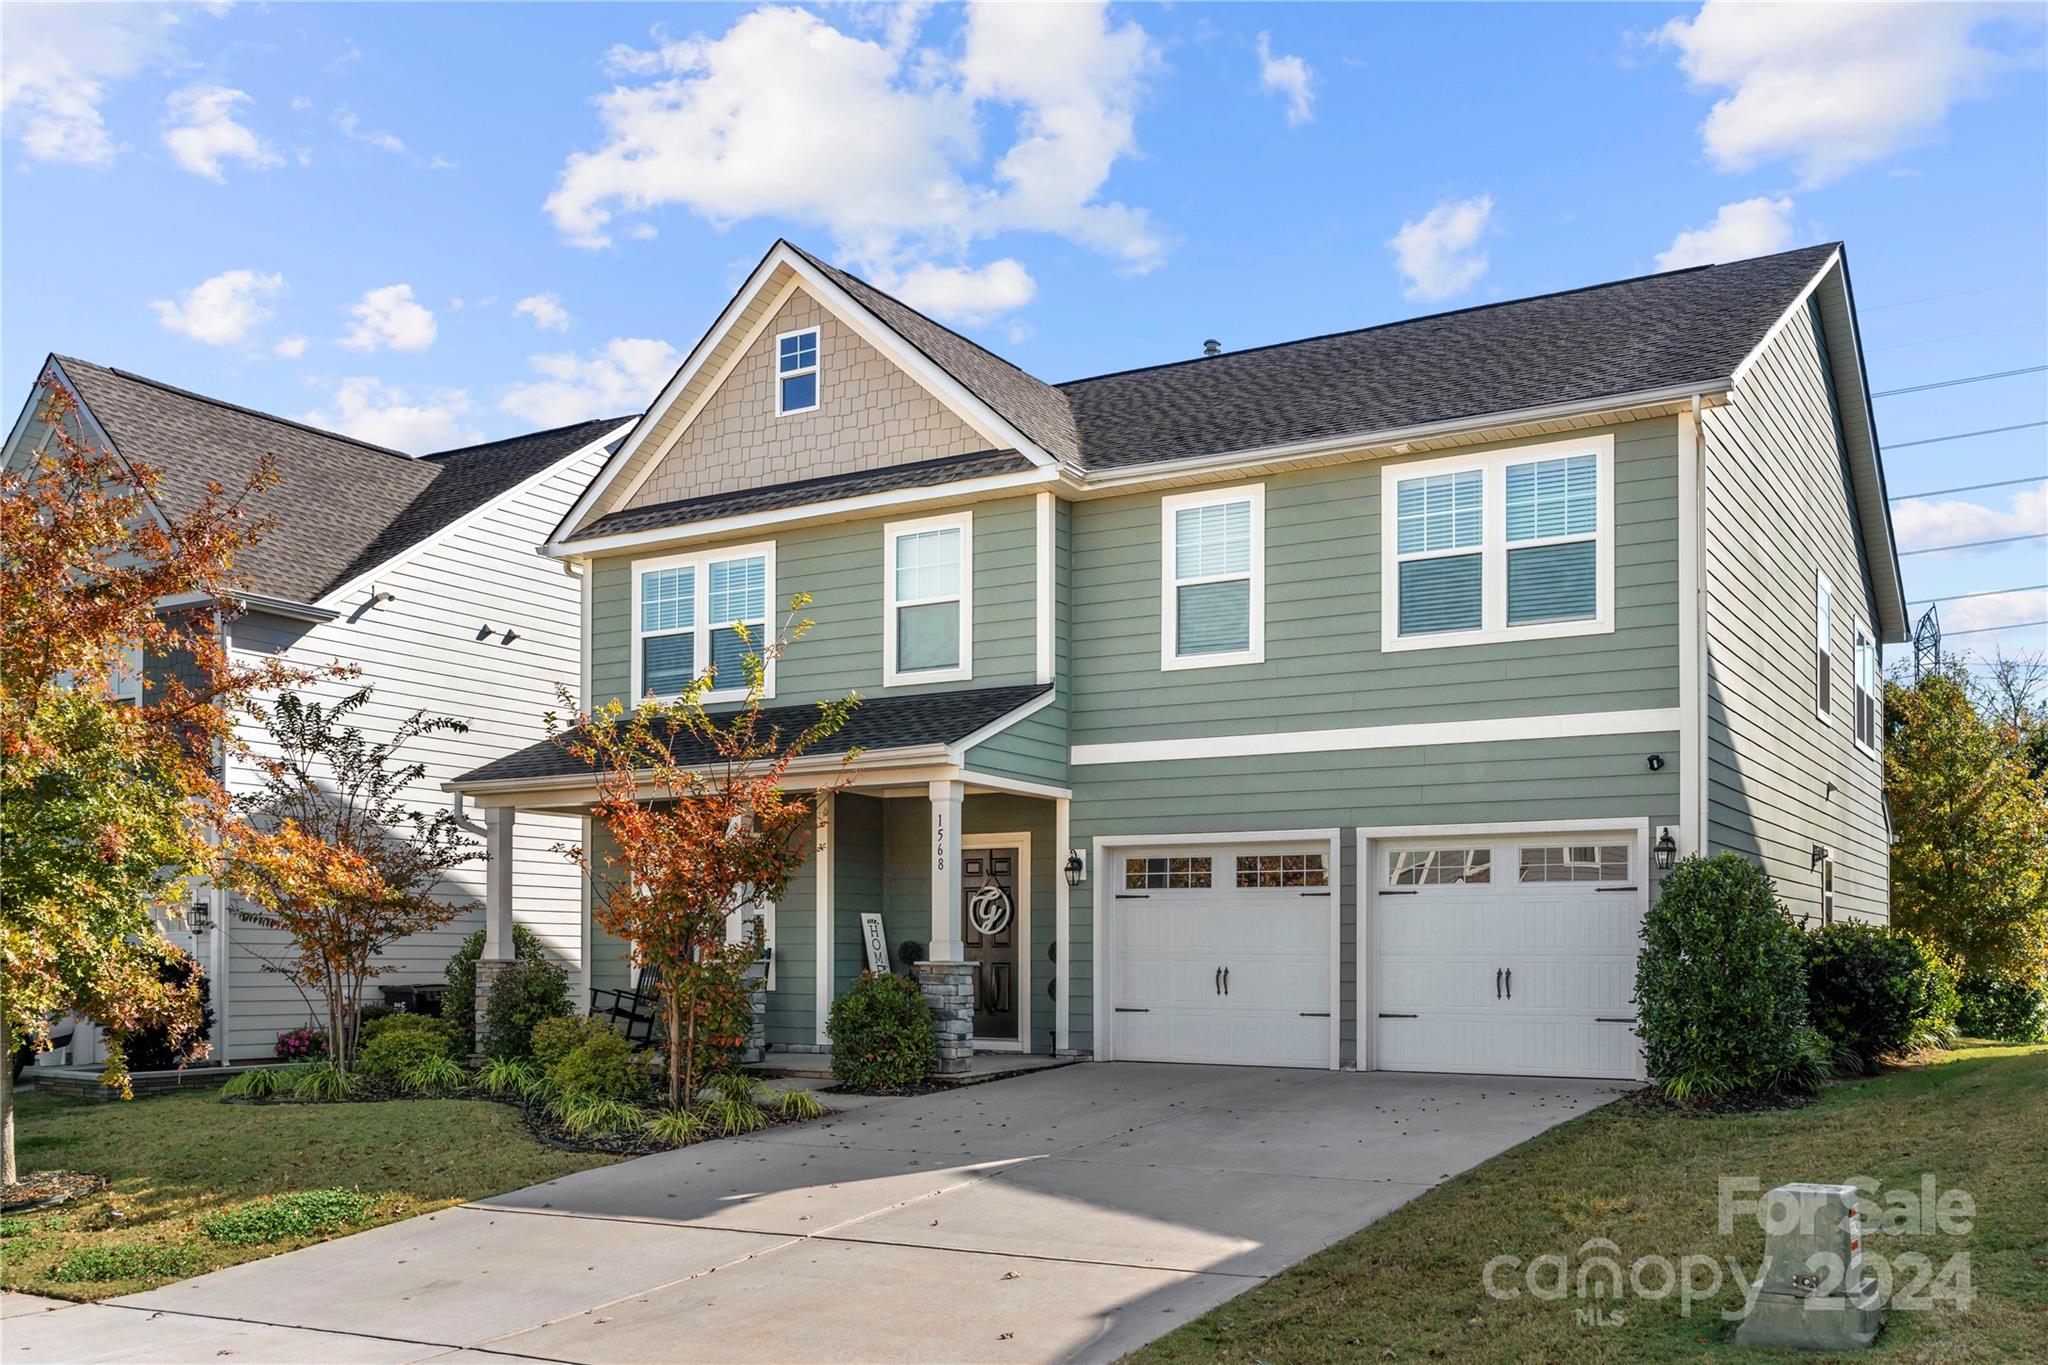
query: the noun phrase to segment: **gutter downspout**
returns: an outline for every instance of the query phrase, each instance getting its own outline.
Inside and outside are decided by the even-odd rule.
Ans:
[[[1677,837],[1682,855],[1711,851],[1707,823],[1708,802],[1706,720],[1709,666],[1707,623],[1708,587],[1704,552],[1705,536],[1706,455],[1702,394],[1695,392],[1679,421],[1679,571],[1680,589],[1679,654],[1682,721],[1680,735],[1680,828]]]

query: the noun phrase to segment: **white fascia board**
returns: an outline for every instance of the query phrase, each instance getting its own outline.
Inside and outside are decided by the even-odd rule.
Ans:
[[[1838,250],[1831,253],[1748,354],[1739,362],[1731,376],[1731,385],[1742,381],[1779,334],[1806,305],[1816,289],[1842,259]]]
[[[422,554],[468,528],[479,520],[520,499],[561,470],[563,466],[586,457],[594,450],[601,449],[631,427],[632,423],[623,423],[572,451],[511,488],[502,492],[391,557],[324,593],[318,605],[338,607],[349,597],[377,578],[393,573]]]
[[[1049,705],[1055,700],[1056,692],[1049,687],[1045,692],[989,723],[948,747],[948,761],[958,764],[965,762],[965,756],[970,750]]]
[[[854,519],[873,513],[1039,488],[1063,480],[1063,472],[1054,468],[1037,468],[951,483],[895,490],[727,517],[679,526],[548,543],[541,552],[555,558],[571,558],[627,549],[678,548],[701,542],[716,541],[770,527],[787,527]]]

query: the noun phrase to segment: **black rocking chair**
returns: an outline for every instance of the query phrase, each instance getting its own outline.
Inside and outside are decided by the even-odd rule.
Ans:
[[[604,1019],[637,1048],[651,1047],[665,1040],[661,1015],[657,973],[651,968],[642,968],[631,990],[591,990],[590,1014],[594,1017]]]

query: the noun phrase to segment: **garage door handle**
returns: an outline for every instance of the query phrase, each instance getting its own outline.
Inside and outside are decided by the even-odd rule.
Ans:
[[[1226,966],[1223,970],[1222,981],[1223,994],[1227,997],[1229,994],[1229,983],[1230,969]]]
[[[1223,969],[1219,966],[1215,971],[1212,984],[1212,993],[1220,996],[1222,993],[1222,973]]]
[[[1378,1014],[1377,1018],[1386,1019],[1412,1019],[1420,1017],[1416,1014],[1410,1013],[1383,1013]]]
[[[1150,898],[1148,894],[1115,893],[1114,899],[1143,899]]]
[[[1506,993],[1507,999],[1512,1000],[1512,969],[1507,969],[1506,974]]]
[[[1404,895],[1414,895],[1419,894],[1417,890],[1411,889],[1381,889],[1376,893],[1381,896]]]
[[[1633,1017],[1596,1017],[1594,1022],[1601,1023],[1611,1023],[1632,1024],[1638,1021]]]
[[[1631,885],[1625,885],[1621,886],[1601,886],[1595,889],[1599,892],[1633,892],[1639,889],[1635,886]]]
[[[1300,893],[1301,896],[1315,898],[1328,898],[1332,893],[1326,890],[1324,891],[1304,891]]]
[[[1306,1017],[1325,1018],[1330,1017],[1330,1013],[1326,1011],[1322,1012],[1300,1012],[1298,1017]]]
[[[1502,969],[1496,969],[1496,999],[1502,999]]]
[[[1149,1007],[1116,1007],[1114,1012],[1123,1013],[1139,1013],[1150,1012]]]

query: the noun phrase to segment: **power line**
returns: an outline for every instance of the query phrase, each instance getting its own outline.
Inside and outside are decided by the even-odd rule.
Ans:
[[[1906,394],[2039,372],[2048,369],[2048,363],[1998,372],[1975,375],[1876,392],[1871,393],[1872,398]]]
[[[2030,287],[2036,282],[2011,281],[2000,284],[1909,299],[1871,305],[1860,310],[1866,312],[1883,311],[1894,308],[2006,290],[2023,283]]]
[[[1911,599],[1907,605],[1928,604],[1963,600],[2014,593],[2036,591],[2048,591],[2048,584],[2040,584],[1993,590],[1985,590],[1928,599]]]
[[[1904,442],[1886,443],[1884,449],[1888,452],[1902,449],[1976,437],[2048,426],[2048,420],[2039,420],[2006,426],[1956,433]]]
[[[2037,539],[2048,538],[2048,532],[2037,532],[2018,536],[1932,547],[1927,547],[1899,552],[1901,557],[1922,554],[2001,545]]]
[[[1973,628],[1965,630],[1943,630],[1944,639],[1952,637],[1997,632],[2043,626],[2048,626],[2048,617],[2040,620],[2021,622],[2000,626]]]
[[[1909,495],[1892,496],[1888,501],[1897,502],[1918,499],[1942,495],[2005,487],[2039,482],[2048,479],[2048,475],[2036,475],[2015,479],[1998,481],[1973,485],[1924,491]]]

